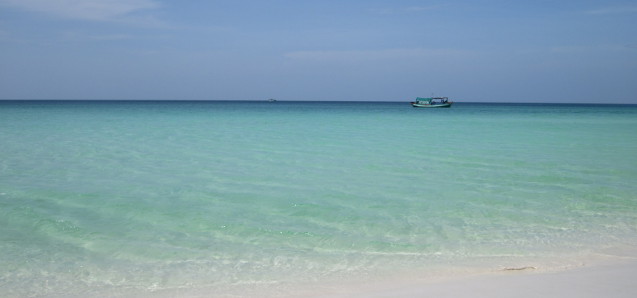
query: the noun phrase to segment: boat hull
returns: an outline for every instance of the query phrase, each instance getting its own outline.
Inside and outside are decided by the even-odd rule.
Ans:
[[[452,103],[431,104],[422,104],[413,102],[411,103],[412,107],[421,108],[447,108],[451,107]]]

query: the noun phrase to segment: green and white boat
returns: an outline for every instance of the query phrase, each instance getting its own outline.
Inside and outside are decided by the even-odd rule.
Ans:
[[[412,107],[423,108],[450,108],[453,103],[454,102],[448,100],[448,97],[431,97],[425,98],[417,97],[415,101],[411,102]]]

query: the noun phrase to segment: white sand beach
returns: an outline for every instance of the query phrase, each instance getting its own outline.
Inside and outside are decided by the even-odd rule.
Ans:
[[[356,297],[493,297],[602,297],[637,297],[637,261],[616,265],[588,267],[556,273],[517,273],[504,275],[476,277],[431,284],[409,286],[404,288],[383,290],[375,293],[364,293]]]
[[[415,283],[392,287],[378,286],[374,289],[369,289],[358,292],[343,293],[335,295],[327,295],[323,297],[449,297],[460,298],[464,297],[517,298],[552,297],[601,297],[630,298],[637,297],[637,257],[623,257],[601,263],[596,263],[562,271],[543,272],[538,268],[529,268],[522,270],[501,270],[492,274],[453,278],[440,281]]]
[[[430,279],[419,281],[364,284],[345,286],[324,285],[325,287],[315,285],[308,288],[288,291],[266,291],[246,288],[242,291],[236,291],[232,293],[218,293],[214,289],[202,290],[171,290],[152,293],[138,293],[134,295],[123,295],[118,297],[280,297],[360,298],[403,297],[470,298],[534,298],[538,297],[609,298],[637,298],[637,257],[622,257],[610,261],[598,262],[567,270],[546,272],[539,268],[529,268],[521,270],[500,270],[491,273],[467,276],[458,276],[435,280]]]

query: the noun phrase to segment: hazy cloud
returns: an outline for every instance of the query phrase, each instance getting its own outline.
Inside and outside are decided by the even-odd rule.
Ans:
[[[438,9],[441,6],[411,6],[411,7],[389,8],[377,9],[373,9],[372,11],[379,14],[399,14],[410,13],[426,11]]]
[[[153,0],[111,0],[107,1],[101,0],[0,0],[0,5],[10,6],[29,11],[38,12],[65,18],[80,19],[99,21],[122,21],[126,20],[130,21],[132,19],[127,19],[132,14],[140,11],[157,8],[160,6],[158,2]]]
[[[127,40],[136,39],[135,35],[125,34],[113,34],[95,35],[87,32],[79,31],[68,31],[61,34],[62,39],[61,40],[62,42],[75,41],[110,41]]]
[[[379,60],[398,59],[424,57],[444,57],[464,55],[469,53],[465,51],[445,49],[434,49],[415,48],[411,49],[397,49],[375,50],[363,50],[341,51],[299,51],[286,53],[285,57],[292,59],[299,60],[330,61],[349,61],[372,60]]]
[[[134,37],[130,35],[126,34],[114,34],[110,35],[103,35],[93,36],[92,39],[97,40],[109,41],[116,40],[124,40],[133,39]]]
[[[592,10],[586,11],[587,14],[593,14],[597,15],[608,14],[614,14],[633,13],[637,13],[637,6],[627,6],[623,7],[609,7]]]
[[[594,46],[555,46],[550,48],[549,51],[553,53],[564,53],[568,54],[577,53],[590,53],[607,52],[611,52],[626,51],[626,47],[627,48],[631,47],[628,45],[598,45]]]
[[[438,6],[411,6],[413,7],[408,7],[403,10],[413,12],[421,11],[432,10],[438,8]]]

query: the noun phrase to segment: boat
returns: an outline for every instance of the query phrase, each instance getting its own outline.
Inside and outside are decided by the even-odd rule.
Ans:
[[[268,99],[269,102],[276,102],[277,100],[273,98]]]
[[[448,97],[431,97],[425,98],[417,97],[415,101],[411,102],[412,107],[425,108],[450,108],[453,103],[454,102],[448,100]]]

